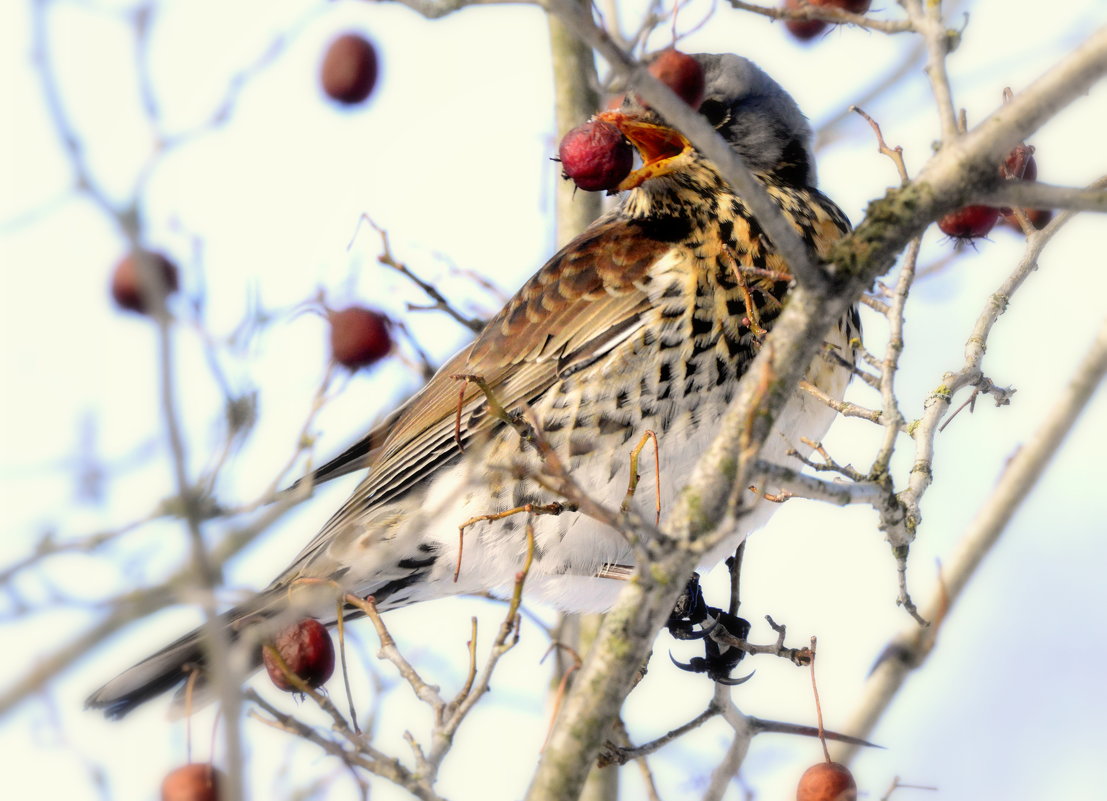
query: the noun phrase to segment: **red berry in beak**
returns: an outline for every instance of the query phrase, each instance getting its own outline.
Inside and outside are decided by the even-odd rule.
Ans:
[[[574,181],[577,187],[586,191],[612,190],[630,173],[633,163],[633,150],[618,129],[610,123],[601,121],[592,121],[570,130],[560,142],[559,155],[564,175]]]

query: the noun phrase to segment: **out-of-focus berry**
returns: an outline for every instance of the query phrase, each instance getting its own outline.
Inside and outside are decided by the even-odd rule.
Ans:
[[[190,763],[173,770],[164,778],[161,789],[161,801],[218,801],[221,773],[209,763]]]
[[[810,41],[823,32],[829,26],[825,21],[813,19],[809,20],[793,19],[786,19],[785,27],[793,37],[802,41]],[[782,8],[789,11],[798,9],[802,5],[801,0],[784,0]]]
[[[153,268],[154,276],[160,281],[166,297],[178,290],[178,271],[175,265],[160,253],[142,251],[127,255],[116,266],[111,277],[111,294],[117,305],[123,309],[139,313],[148,313],[149,309],[140,274],[138,262],[142,260]]]
[[[702,67],[695,58],[678,50],[670,48],[661,52],[649,62],[648,71],[657,78],[694,109],[698,109],[703,100],[705,88],[705,79]]]
[[[392,347],[389,319],[379,312],[359,306],[355,306],[338,311],[327,313],[330,326],[330,340],[332,355],[335,361],[348,368],[355,369],[371,365],[386,356]]]
[[[340,36],[329,45],[323,61],[320,77],[323,90],[331,98],[341,103],[349,105],[361,103],[368,98],[376,83],[378,71],[377,55],[373,45],[360,35],[351,33]]]

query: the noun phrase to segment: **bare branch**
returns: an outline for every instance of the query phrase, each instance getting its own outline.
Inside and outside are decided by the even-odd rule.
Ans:
[[[1066,209],[1101,212],[1107,212],[1107,193],[1101,189],[1067,187],[1024,181],[1006,181],[993,190],[983,194],[978,200],[991,205],[1016,206],[1028,208],[1057,209]]]
[[[1047,413],[1038,428],[1008,462],[993,491],[963,535],[953,555],[946,561],[943,578],[935,595],[926,605],[927,616],[939,620],[946,616],[986,555],[998,541],[1011,518],[1022,504],[1049,464],[1107,372],[1107,323],[1105,319],[1080,364]],[[923,663],[936,643],[938,625],[927,629],[911,628],[889,642],[884,656],[871,675],[863,697],[846,729],[866,737],[890,705],[909,673]],[[854,750],[848,747],[839,759],[848,759]]]
[[[747,11],[778,20],[788,19],[805,20],[820,20],[837,24],[851,24],[859,27],[891,34],[916,31],[916,27],[911,20],[895,21],[883,20],[861,14],[855,14],[831,5],[820,6],[808,5],[793,9],[778,7],[768,7],[746,2],[742,0],[727,0],[733,9]]]

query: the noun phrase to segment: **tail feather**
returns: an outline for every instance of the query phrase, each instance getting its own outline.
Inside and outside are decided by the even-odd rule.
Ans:
[[[129,668],[91,694],[85,701],[86,708],[103,710],[106,717],[116,720],[123,717],[145,702],[186,683],[192,673],[197,672],[196,690],[201,690],[206,683],[207,650],[202,629],[197,628]],[[232,609],[222,615],[221,620],[233,642],[239,639],[245,629],[249,629],[255,643],[266,627],[254,628],[261,622],[280,616],[280,609],[272,602],[275,594],[270,592],[262,594],[246,605]],[[251,657],[255,668],[261,665],[260,648]],[[242,626],[247,619],[250,624]]]
[[[143,703],[185,682],[191,670],[199,670],[202,676],[206,654],[198,628],[128,669],[90,695],[86,702],[86,708],[102,709],[106,717],[113,719],[121,718]]]
[[[122,718],[147,701],[186,683],[192,673],[198,673],[194,690],[200,693],[207,683],[207,648],[203,629],[197,628],[129,668],[91,694],[85,701],[86,708],[103,710],[106,717],[114,719]],[[221,615],[221,621],[237,651],[249,653],[249,668],[257,669],[261,664],[261,644],[273,637],[284,627],[306,616],[316,617],[329,627],[335,623],[335,598],[332,589],[321,584],[313,594],[307,584],[293,597],[289,595],[286,579],[282,577],[252,600]],[[372,594],[378,599],[378,608],[382,611],[409,603],[407,597],[396,602],[395,593],[422,577],[426,571],[417,569],[402,578],[384,581]],[[362,616],[358,610],[347,606],[342,616],[348,620]]]

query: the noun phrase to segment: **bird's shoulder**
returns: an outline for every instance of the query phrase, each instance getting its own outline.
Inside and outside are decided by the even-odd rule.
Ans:
[[[347,452],[358,456],[358,468],[368,467],[371,471],[350,501],[365,503],[386,489],[388,496],[418,482],[423,470],[411,470],[416,462],[428,468],[456,455],[476,433],[491,422],[483,411],[489,391],[497,404],[511,410],[526,406],[563,376],[598,358],[641,325],[651,303],[646,290],[652,267],[669,252],[687,232],[687,226],[668,218],[642,219],[615,213],[602,218],[552,256],[487,324],[477,338],[443,365],[422,389],[360,440],[370,446],[353,445]]]

